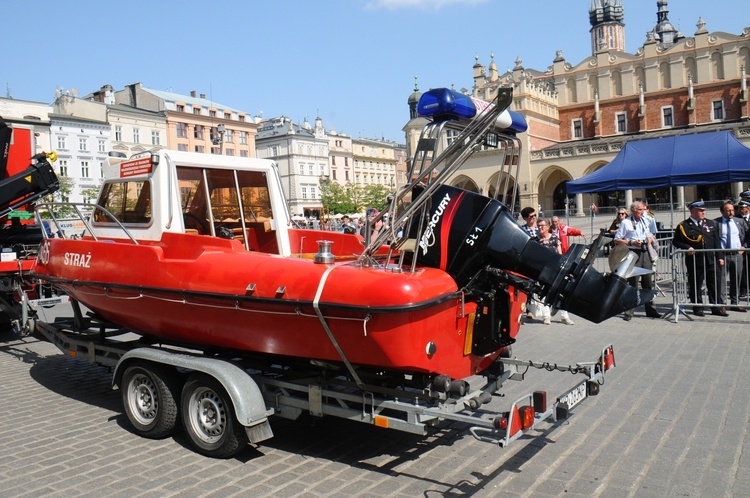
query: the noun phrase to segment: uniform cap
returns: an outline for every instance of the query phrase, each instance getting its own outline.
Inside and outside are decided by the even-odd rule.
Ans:
[[[704,201],[700,200],[701,201],[695,201],[688,205],[689,210],[696,209],[705,210],[706,208]]]

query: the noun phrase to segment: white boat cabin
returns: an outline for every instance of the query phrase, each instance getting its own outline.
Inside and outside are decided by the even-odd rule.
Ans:
[[[291,252],[288,232],[289,216],[276,165],[272,160],[214,155],[165,150],[127,160],[116,158],[111,159],[104,169],[105,182],[99,195],[98,204],[114,215],[136,240],[160,240],[164,231],[200,235],[208,235],[237,239],[249,250],[289,256]],[[91,225],[96,237],[122,237],[122,229],[103,210],[96,210],[92,216]]]

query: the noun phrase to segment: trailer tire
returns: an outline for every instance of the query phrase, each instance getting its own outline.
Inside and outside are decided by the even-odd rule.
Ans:
[[[183,386],[181,408],[183,425],[186,433],[195,449],[200,453],[210,457],[219,458],[230,458],[246,447],[249,443],[249,439],[244,428],[237,419],[231,399],[222,385],[214,378],[202,373],[194,373]]]
[[[176,375],[165,367],[140,362],[136,362],[124,371],[122,386],[122,400],[125,412],[136,433],[146,438],[157,439],[165,438],[173,433],[177,425],[178,415],[178,404],[177,400],[178,386]]]

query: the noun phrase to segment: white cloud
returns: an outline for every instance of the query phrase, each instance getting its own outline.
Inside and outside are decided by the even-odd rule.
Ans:
[[[371,9],[382,9],[395,10],[405,8],[414,8],[428,10],[438,10],[445,6],[457,4],[461,4],[470,6],[474,6],[485,2],[488,0],[371,0],[366,4],[366,8]]]

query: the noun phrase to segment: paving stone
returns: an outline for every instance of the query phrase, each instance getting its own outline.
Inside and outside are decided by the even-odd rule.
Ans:
[[[575,327],[524,325],[512,352],[520,358],[561,362],[591,361],[608,342],[614,344],[618,367],[608,373],[600,395],[575,408],[570,419],[540,430],[503,448],[474,441],[463,423],[425,438],[336,419],[273,421],[275,437],[229,460],[208,459],[192,451],[184,434],[156,441],[137,437],[122,414],[119,393],[110,390],[111,371],[60,354],[54,346],[36,339],[0,338],[0,376],[5,380],[4,403],[0,416],[0,487],[3,496],[178,496],[185,498],[210,494],[217,496],[467,496],[746,496],[750,487],[750,381],[750,317],[733,318],[732,322],[709,317],[692,323],[682,317],[678,324],[648,320],[638,316],[628,323],[616,317],[598,326],[577,318]],[[504,411],[516,397],[537,389],[548,390],[548,400],[576,384],[573,375],[530,370],[524,382],[507,382],[504,398],[493,399],[490,408]],[[656,306],[667,307],[670,299],[661,297]]]

